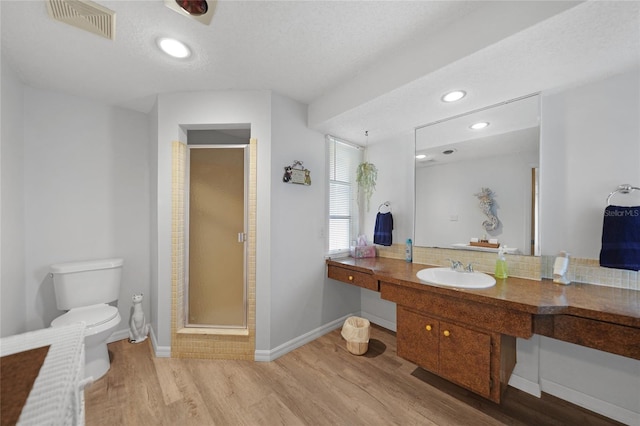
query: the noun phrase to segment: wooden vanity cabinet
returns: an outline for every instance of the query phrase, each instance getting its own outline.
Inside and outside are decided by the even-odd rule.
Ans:
[[[516,337],[529,338],[532,334],[532,315],[496,306],[471,301],[442,294],[436,288],[422,287],[418,289],[382,280],[380,284],[381,298],[397,303],[397,355],[415,363],[421,367],[499,404],[516,362]]]
[[[397,355],[412,362],[436,374],[439,370],[440,332],[439,328],[440,324],[438,320],[416,313],[398,305],[396,314],[397,322]]]
[[[449,321],[445,321],[416,312],[398,305],[397,312],[397,350],[398,356],[410,360],[421,367],[493,401],[499,402],[501,394],[500,389],[493,390],[493,383],[500,383],[500,369],[492,369],[492,365],[500,365],[500,357],[492,357],[494,343],[500,344],[500,336],[495,334],[472,329]],[[498,376],[492,378],[492,370]]]
[[[549,280],[534,281],[517,278],[499,281],[493,288],[477,291],[463,291],[426,285],[416,278],[416,273],[423,267],[398,259],[377,258],[360,260],[348,259],[327,261],[329,277],[334,279],[380,292],[381,299],[395,303],[397,308],[397,355],[499,404],[516,362],[516,338],[528,339],[536,334],[640,360],[640,320],[637,313],[637,291],[586,284],[559,287]]]
[[[375,291],[379,291],[379,284],[377,279],[371,274],[357,271],[332,265],[328,265],[327,277],[364,288]]]

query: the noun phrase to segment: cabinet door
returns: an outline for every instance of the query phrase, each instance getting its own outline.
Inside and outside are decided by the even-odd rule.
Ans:
[[[397,355],[411,361],[426,369],[436,373],[438,372],[439,332],[439,321],[433,319],[398,306],[397,309]]]
[[[485,397],[489,397],[491,388],[491,335],[471,330],[450,323],[440,322],[440,375]]]

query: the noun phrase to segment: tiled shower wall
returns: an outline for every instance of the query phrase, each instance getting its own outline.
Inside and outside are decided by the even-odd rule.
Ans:
[[[568,277],[571,281],[614,287],[640,290],[640,274],[636,271],[630,271],[599,267],[599,259],[570,258]],[[477,271],[493,274],[495,266],[496,254],[492,253],[438,248],[413,247],[413,263],[438,266],[449,266],[449,258],[461,261],[465,264],[472,263]],[[507,263],[510,276],[535,280],[546,279],[552,279],[555,256],[535,256],[506,255]],[[405,244],[395,244],[390,247],[377,246],[378,256],[383,257],[405,259]]]
[[[185,237],[185,175],[187,146],[180,142],[174,141],[172,145],[172,289],[171,356],[177,358],[220,359],[232,359],[253,360],[255,351],[255,315],[256,251],[256,169],[257,141],[251,138],[250,149],[250,160],[248,206],[249,214],[247,256],[247,328],[243,336],[224,333],[226,331],[207,328],[185,328],[184,317],[184,283],[185,261],[184,257]]]

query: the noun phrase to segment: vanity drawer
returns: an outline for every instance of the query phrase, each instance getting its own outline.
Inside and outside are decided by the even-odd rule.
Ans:
[[[379,291],[378,282],[371,274],[356,271],[331,265],[328,265],[328,277],[340,281],[375,291]]]

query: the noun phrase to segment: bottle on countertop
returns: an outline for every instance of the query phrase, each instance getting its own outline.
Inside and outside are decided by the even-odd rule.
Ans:
[[[507,247],[501,245],[498,249],[498,257],[496,261],[495,272],[495,277],[499,279],[504,279],[508,277],[508,272],[506,259],[505,255]]]
[[[406,240],[405,254],[405,258],[406,262],[412,262],[412,241],[410,238]]]

